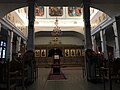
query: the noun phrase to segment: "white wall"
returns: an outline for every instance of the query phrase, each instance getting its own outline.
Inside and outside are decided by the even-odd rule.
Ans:
[[[62,43],[62,44],[66,44],[79,45],[83,45],[83,39],[77,37],[71,36],[72,37],[68,36],[64,37],[66,36],[62,37],[60,37],[60,39]],[[49,44],[49,42],[53,40],[53,37],[36,37],[35,40],[35,45],[38,45]]]

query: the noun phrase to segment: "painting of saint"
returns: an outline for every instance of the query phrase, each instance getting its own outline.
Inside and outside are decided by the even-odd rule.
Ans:
[[[68,57],[69,55],[69,49],[65,49],[65,56]]]
[[[46,51],[47,50],[43,49],[41,51],[41,57],[46,57]]]
[[[71,49],[71,56],[75,56],[75,49]]]
[[[80,49],[76,49],[76,55],[79,56],[81,55],[81,50]]]
[[[40,50],[35,50],[35,57],[40,57]]]
[[[49,7],[49,15],[52,16],[62,16],[63,14],[63,7]]]
[[[81,51],[81,56],[85,56],[85,52],[83,48]]]
[[[79,7],[68,7],[68,15],[73,17],[76,16],[81,16],[82,15],[81,10],[81,8]]]
[[[44,7],[42,6],[37,6],[36,9],[36,16],[43,16],[44,14]]]

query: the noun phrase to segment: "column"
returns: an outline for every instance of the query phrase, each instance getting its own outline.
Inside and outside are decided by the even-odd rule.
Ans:
[[[6,58],[6,59],[10,59],[11,62],[12,59],[12,49],[13,43],[12,45],[13,41],[13,31],[9,31],[8,29],[8,34],[7,45]]]
[[[119,32],[120,26],[120,17],[115,17],[116,21],[116,22],[113,23],[114,34],[115,38],[115,58],[119,57],[120,59],[120,30]]]
[[[84,36],[85,40],[85,50],[90,49],[92,49],[92,44],[91,35],[90,22],[90,0],[83,0],[83,12],[84,26],[84,30],[85,38]],[[87,80],[92,80],[93,79],[95,74],[95,69],[94,71],[95,67],[94,69],[94,64],[91,64],[91,59],[86,56],[85,57],[85,69],[87,70],[85,70],[87,74],[86,73],[87,77]]]
[[[101,30],[100,32],[101,44],[102,52],[104,53],[104,57],[107,59],[108,59],[107,48],[106,44],[107,45],[106,39],[105,30]]]
[[[92,49],[92,44],[91,35],[90,22],[90,0],[83,0],[83,11],[84,25],[85,39],[85,49]]]
[[[2,29],[1,30],[2,27],[0,22],[0,33]]]
[[[28,5],[28,21],[29,19],[28,26],[28,37],[27,46],[27,50],[28,52],[25,53],[29,53],[30,50],[31,51],[35,50],[34,49],[34,27],[35,13],[35,0],[29,0]],[[34,58],[33,57],[35,56],[30,56],[31,58],[29,61],[30,64],[31,62],[31,65],[27,65],[28,69],[28,82],[32,83],[34,80],[34,68],[33,64]],[[33,52],[30,52],[31,53]]]
[[[18,36],[17,38],[16,45],[16,52],[17,54],[20,50],[21,41],[21,37]]]
[[[92,36],[92,47],[93,51],[96,51],[96,41],[95,36]]]
[[[34,27],[35,13],[35,4],[34,0],[30,0],[28,4],[28,17],[29,21],[28,26],[28,39],[27,46],[27,50],[32,50],[33,52],[34,48]]]

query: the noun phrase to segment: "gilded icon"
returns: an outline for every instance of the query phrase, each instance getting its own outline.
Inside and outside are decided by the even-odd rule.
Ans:
[[[69,55],[69,49],[65,49],[65,56],[68,57]]]
[[[35,57],[40,57],[40,50],[35,50]]]
[[[71,56],[75,56],[75,49],[71,49]]]
[[[76,56],[81,56],[81,50],[80,49],[76,49]]]
[[[41,57],[46,57],[46,49],[41,49]]]
[[[81,56],[85,56],[85,52],[83,48],[81,51]]]

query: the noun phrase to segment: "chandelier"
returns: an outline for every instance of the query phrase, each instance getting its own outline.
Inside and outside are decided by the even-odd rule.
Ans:
[[[54,26],[52,33],[51,31],[52,36],[57,37],[58,37],[62,34],[61,29],[58,25],[58,21],[57,16],[54,24],[55,24],[55,28]]]

